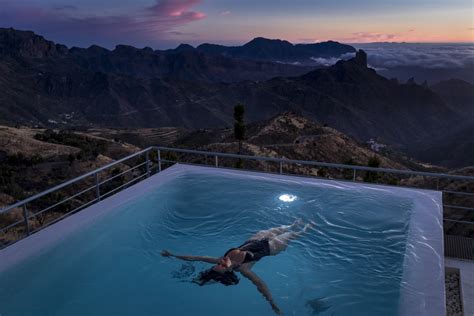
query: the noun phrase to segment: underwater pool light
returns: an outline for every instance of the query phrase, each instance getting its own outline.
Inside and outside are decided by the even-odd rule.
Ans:
[[[295,201],[297,197],[295,195],[287,194],[283,194],[279,196],[279,200],[283,201],[284,202],[291,202]]]

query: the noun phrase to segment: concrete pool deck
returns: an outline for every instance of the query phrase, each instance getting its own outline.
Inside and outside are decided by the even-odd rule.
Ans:
[[[68,235],[100,217],[114,212],[122,205],[156,188],[181,175],[192,173],[205,173],[209,175],[236,177],[259,180],[285,182],[295,182],[306,185],[338,189],[348,189],[362,192],[366,190],[385,192],[396,196],[411,197],[415,203],[410,219],[407,241],[407,247],[404,260],[404,270],[401,284],[400,305],[400,315],[426,315],[441,316],[445,314],[444,268],[441,193],[436,191],[402,188],[398,187],[378,185],[286,175],[269,174],[265,173],[208,167],[201,167],[177,164],[95,204],[8,247],[0,251],[0,272],[58,243]]]

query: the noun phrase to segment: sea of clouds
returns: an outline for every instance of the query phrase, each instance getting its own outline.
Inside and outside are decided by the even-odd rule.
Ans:
[[[474,67],[474,44],[427,44],[423,43],[419,44],[413,43],[372,43],[368,44],[352,44],[355,48],[364,50],[368,55],[368,62],[371,67],[377,70],[383,70],[398,67],[418,67],[432,69],[455,68],[463,68]],[[312,60],[318,64],[324,66],[328,66],[334,64],[341,59],[349,59],[355,55],[350,53],[342,55],[338,58],[319,58],[313,57]]]
[[[358,49],[362,49],[368,54],[368,66],[374,69],[380,74],[389,78],[396,78],[403,81],[415,76],[418,82],[427,81],[430,83],[454,78],[463,80],[474,83],[474,44],[457,44],[400,43],[371,43],[369,44],[350,44]],[[311,58],[312,62],[322,66],[329,66],[334,64],[341,59],[346,60],[353,57],[354,53],[341,55],[339,58]]]
[[[448,68],[462,68],[473,67],[474,63],[474,44],[426,44],[404,43],[374,43],[372,44],[358,44],[352,45],[358,49],[363,49],[368,55],[368,60],[370,64],[378,68],[391,68],[405,66],[437,69]]]

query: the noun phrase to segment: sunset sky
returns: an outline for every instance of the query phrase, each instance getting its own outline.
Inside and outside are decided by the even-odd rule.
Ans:
[[[255,0],[104,0],[0,0],[0,27],[9,27],[32,30],[52,40],[72,46],[86,47],[95,44],[112,48],[117,44],[128,44],[141,47],[148,46],[155,48],[171,48],[182,42],[195,45],[205,42],[219,43],[228,45],[244,43],[257,36],[285,39],[295,43],[334,40],[348,43],[387,42],[474,42],[474,0],[341,0],[294,0],[290,1],[268,0],[259,1]]]

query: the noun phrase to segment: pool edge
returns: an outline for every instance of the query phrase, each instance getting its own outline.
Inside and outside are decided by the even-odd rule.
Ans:
[[[296,181],[300,183],[359,189],[366,188],[388,192],[401,192],[418,197],[422,196],[438,205],[438,211],[431,220],[440,222],[440,244],[436,245],[440,255],[440,265],[442,280],[441,298],[439,293],[432,297],[425,303],[423,311],[415,315],[422,315],[445,316],[444,268],[441,193],[433,190],[405,188],[355,182],[332,180],[291,175],[283,175],[252,171],[227,169],[211,167],[193,166],[182,164],[177,164],[126,189],[80,211],[10,246],[0,250],[0,273],[12,266],[29,257],[47,249],[99,216],[107,214],[119,206],[160,186],[179,175],[194,172],[200,172],[204,171],[208,174],[219,174],[266,180],[282,180],[290,182]],[[404,292],[402,286],[400,304],[400,315],[412,315],[416,314],[408,306],[413,303],[408,290]],[[431,275],[422,269],[415,270],[404,269],[402,283],[410,276]],[[408,238],[415,238],[417,232],[411,224],[414,218],[410,218],[410,224]],[[422,207],[412,215],[420,216],[429,211]],[[434,236],[430,241],[437,242],[438,238]],[[440,285],[438,276],[436,287]],[[414,306],[420,305],[418,300]],[[404,267],[410,267],[409,263]]]

